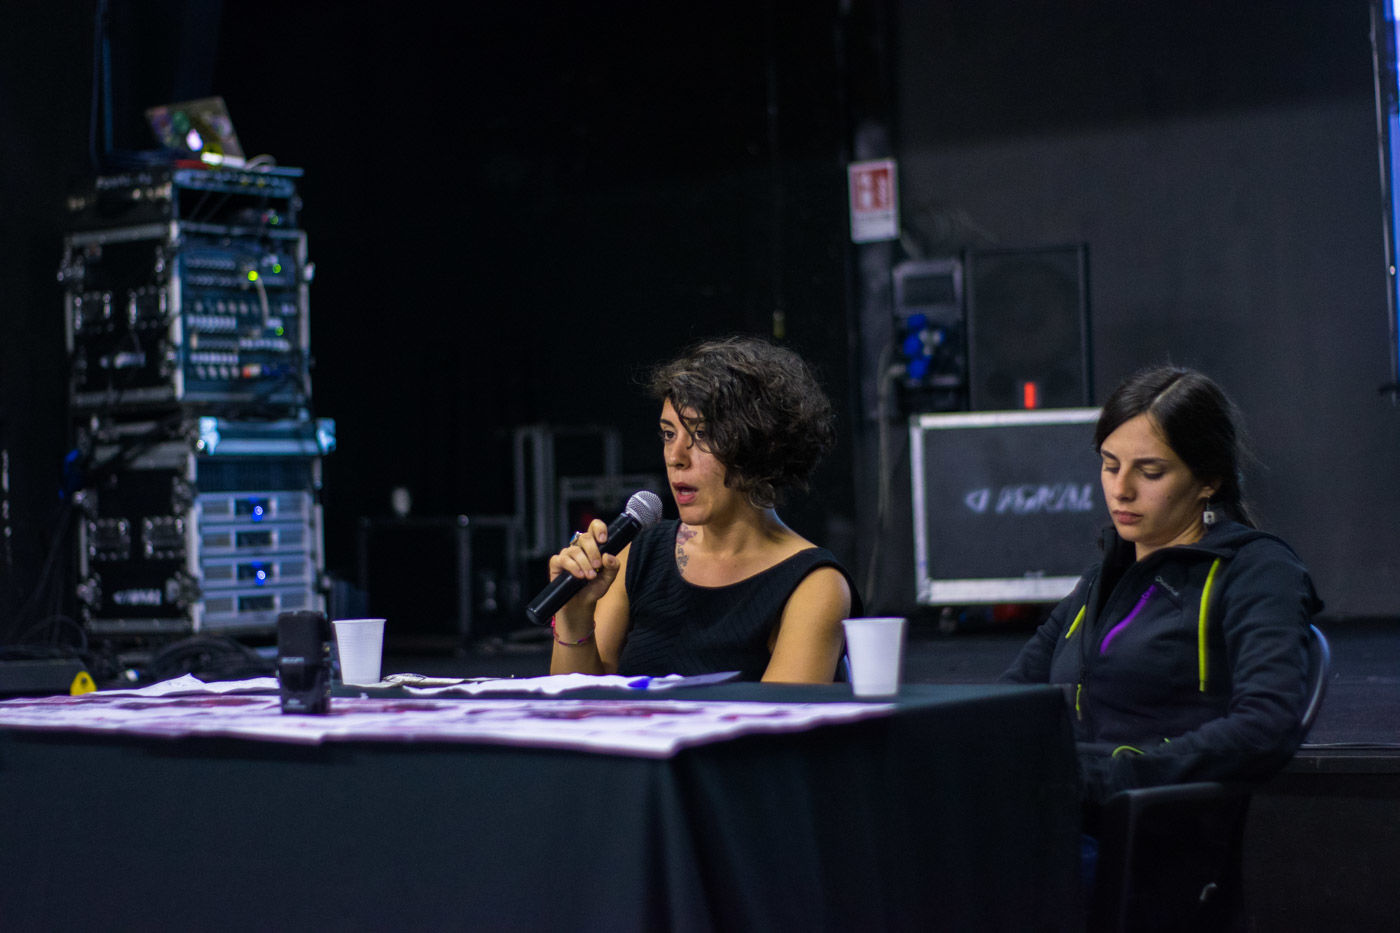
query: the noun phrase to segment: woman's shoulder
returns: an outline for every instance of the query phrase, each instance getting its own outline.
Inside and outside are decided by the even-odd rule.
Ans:
[[[1209,549],[1219,552],[1220,556],[1226,557],[1238,562],[1265,564],[1279,563],[1305,570],[1303,562],[1295,549],[1286,541],[1276,534],[1230,521],[1223,527],[1213,530],[1201,543]]]
[[[1323,604],[1316,592],[1306,565],[1291,545],[1275,534],[1239,525],[1226,537],[1228,564],[1223,582],[1227,593],[1280,596],[1293,593],[1315,612],[1320,611]]]
[[[848,578],[849,574],[832,552],[791,531],[781,538],[770,542],[764,548],[756,549],[750,554],[745,566],[739,574],[741,580],[757,581],[762,580],[776,581],[787,580],[786,585],[794,585],[822,567],[831,567],[840,575]]]
[[[840,568],[841,564],[833,552],[790,529],[785,529],[784,535],[774,543],[766,562],[771,566],[797,566],[808,568],[830,565]]]
[[[862,606],[852,573],[832,551],[822,546],[806,541],[806,546],[789,556],[781,565],[789,568],[798,581],[798,585],[821,591],[849,601],[853,611]]]

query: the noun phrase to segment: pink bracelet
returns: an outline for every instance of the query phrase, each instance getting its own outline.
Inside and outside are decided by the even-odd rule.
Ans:
[[[555,642],[560,645],[568,647],[578,646],[589,642],[594,636],[594,632],[590,631],[588,635],[576,641],[565,641],[558,638],[555,620],[552,618],[550,624],[553,637]]]

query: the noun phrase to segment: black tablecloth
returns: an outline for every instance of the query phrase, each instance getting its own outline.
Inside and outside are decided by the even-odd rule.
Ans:
[[[1073,929],[1080,926],[1077,881],[1078,817],[1072,744],[1061,692],[1053,687],[906,686],[892,716],[789,734],[745,737],[689,749],[662,760],[580,752],[477,745],[362,743],[297,746],[229,739],[144,739],[0,731],[0,924],[10,929],[385,929],[399,926],[494,930],[972,930]],[[813,688],[733,684],[668,694],[687,699],[850,700],[849,686]]]

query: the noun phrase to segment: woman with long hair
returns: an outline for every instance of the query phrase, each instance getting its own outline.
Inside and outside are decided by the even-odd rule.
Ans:
[[[1083,576],[1026,645],[1002,679],[1015,682],[1063,684],[1069,691],[1085,801],[1093,805],[1121,789],[1195,781],[1262,780],[1286,763],[1297,748],[1308,666],[1307,643],[1311,618],[1321,607],[1306,569],[1294,551],[1279,538],[1257,529],[1243,496],[1241,431],[1235,407],[1215,382],[1198,372],[1171,365],[1141,370],[1122,384],[1105,403],[1095,431],[1103,491],[1113,528],[1105,530],[1101,563]]]

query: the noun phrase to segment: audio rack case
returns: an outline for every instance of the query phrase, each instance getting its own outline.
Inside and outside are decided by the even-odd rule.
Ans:
[[[79,598],[86,628],[97,636],[164,636],[196,632],[271,633],[281,611],[325,610],[324,561],[320,504],[321,458],[335,448],[334,423],[329,419],[298,418],[257,422],[201,417],[167,429],[159,422],[100,422],[89,438],[94,466],[82,494],[82,519],[79,526]]]
[[[302,203],[298,191],[302,169],[272,166],[255,169],[155,166],[145,169],[89,177],[71,192],[67,201],[70,231],[84,231],[180,221],[246,228],[296,228]]]
[[[239,406],[252,410],[296,409],[309,399],[309,268],[305,233],[296,230],[231,228],[174,221],[67,235],[59,278],[63,285],[67,345],[71,362],[70,404],[76,412],[165,408],[172,405]]]

